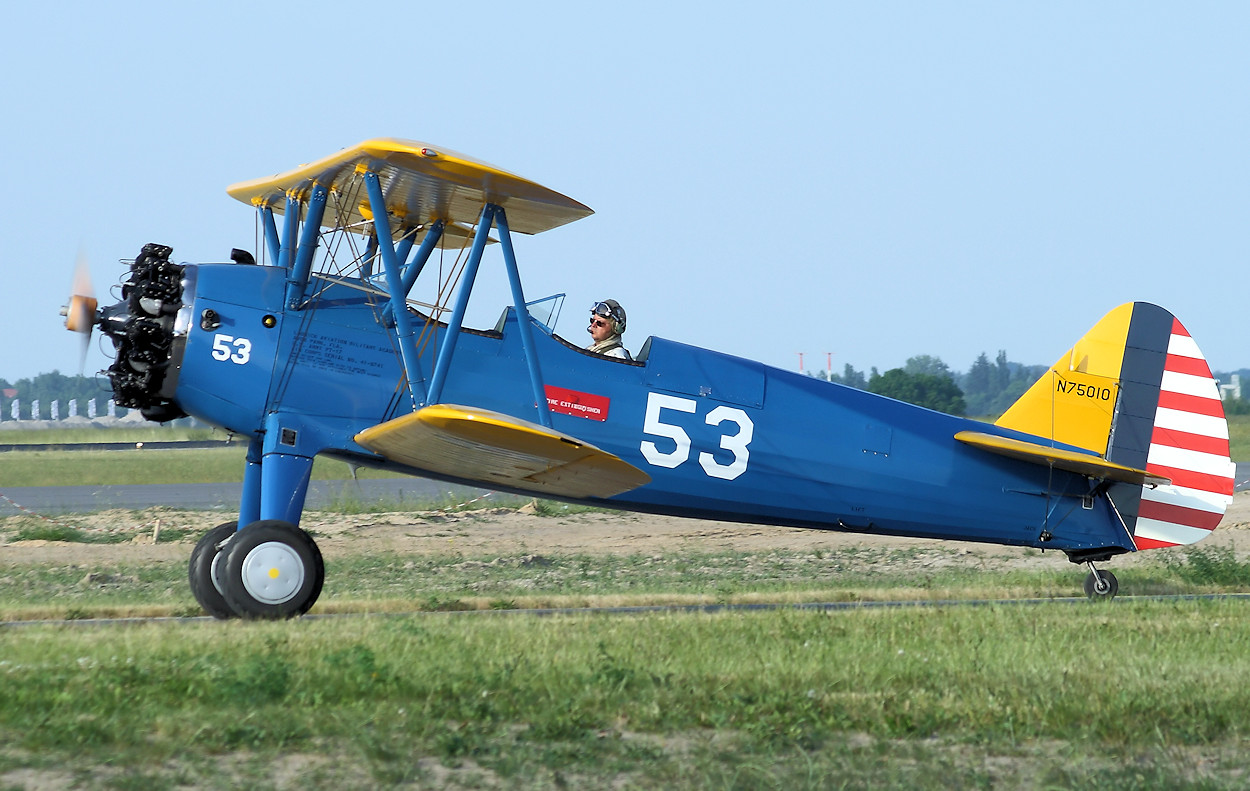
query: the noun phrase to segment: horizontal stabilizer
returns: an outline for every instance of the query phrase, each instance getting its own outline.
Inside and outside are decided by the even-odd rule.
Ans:
[[[1170,484],[1170,479],[1144,470],[1133,468],[1107,461],[1101,457],[1020,440],[973,431],[960,431],[954,435],[958,441],[1001,455],[1037,464],[1052,465],[1056,468],[1098,479],[1153,486]]]
[[[507,415],[466,406],[441,404],[430,406],[359,432],[354,439],[362,446],[393,461],[421,470],[490,485],[523,490],[538,494],[569,498],[610,497],[649,483],[651,478],[643,471],[609,453],[566,434]]]

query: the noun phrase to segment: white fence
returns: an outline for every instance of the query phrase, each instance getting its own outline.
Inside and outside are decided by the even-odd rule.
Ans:
[[[143,421],[138,411],[118,408],[113,399],[108,399],[101,408],[94,398],[86,401],[81,408],[78,399],[71,399],[64,403],[64,410],[59,399],[42,405],[38,398],[27,401],[14,397],[6,410],[0,410],[0,429],[63,427],[78,425],[109,425],[119,422]]]

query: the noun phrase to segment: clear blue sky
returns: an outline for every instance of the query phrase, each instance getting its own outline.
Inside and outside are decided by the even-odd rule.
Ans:
[[[1250,366],[1245,340],[1250,124],[1250,5],[1242,3],[1061,2],[1031,3],[499,3],[497,12],[417,3],[164,3],[21,3],[6,11],[6,42],[0,53],[4,101],[4,310],[0,312],[0,377],[12,380],[55,369],[76,371],[78,347],[57,316],[77,253],[86,251],[101,296],[146,241],[171,244],[177,261],[226,260],[231,247],[256,248],[253,211],[225,195],[227,184],[276,173],[374,136],[406,137],[449,147],[543,183],[593,207],[595,216],[517,243],[527,298],[568,292],[560,333],[582,342],[589,303],[614,296],[630,311],[629,347],[654,334],[794,369],[802,351],[811,370],[833,364],[885,370],[923,353],[964,371],[982,351],[1030,364],[1050,364],[1108,309],[1132,299],[1157,302],[1179,315],[1217,370]],[[481,276],[498,284],[475,297],[476,325],[492,324],[508,297],[497,258]],[[88,372],[108,364],[93,350]]]

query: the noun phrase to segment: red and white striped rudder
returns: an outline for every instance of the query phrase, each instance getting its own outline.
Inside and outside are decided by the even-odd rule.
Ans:
[[[1143,487],[1134,536],[1138,550],[1195,543],[1208,535],[1220,522],[1233,496],[1235,466],[1230,457],[1228,430],[1218,386],[1203,355],[1180,321],[1173,317],[1146,466],[1147,470],[1171,479],[1171,483],[1153,488]]]

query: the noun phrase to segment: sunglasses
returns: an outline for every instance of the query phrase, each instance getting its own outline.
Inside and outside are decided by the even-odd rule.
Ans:
[[[590,325],[596,327],[604,327],[608,326],[608,322],[605,319],[595,318],[590,321]]]

